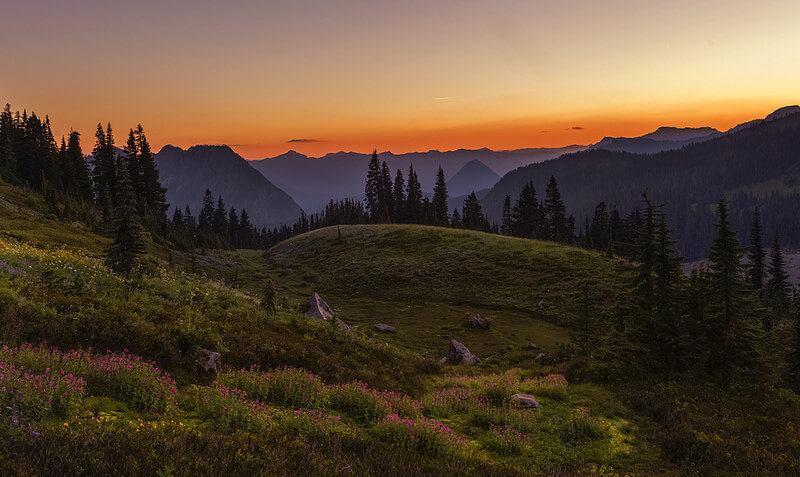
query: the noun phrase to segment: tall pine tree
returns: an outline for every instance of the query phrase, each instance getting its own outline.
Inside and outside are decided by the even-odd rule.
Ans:
[[[442,168],[440,165],[437,171],[432,205],[434,210],[434,225],[445,226],[449,225],[448,206],[448,195],[444,173]]]
[[[107,250],[107,263],[114,271],[125,277],[129,276],[137,261],[138,257],[146,252],[146,245],[136,209],[136,201],[133,193],[132,184],[128,175],[124,162],[120,161],[117,170],[118,185],[115,200],[116,204],[111,213],[112,225],[112,242]]]
[[[749,265],[747,275],[748,281],[753,288],[759,292],[759,295],[763,296],[763,292],[765,280],[765,254],[762,239],[760,212],[757,206],[754,210],[751,228],[750,241],[750,246],[747,254]]]

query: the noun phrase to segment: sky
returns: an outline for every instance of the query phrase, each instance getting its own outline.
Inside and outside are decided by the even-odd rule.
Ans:
[[[140,122],[156,150],[164,145],[227,144],[249,160],[277,155],[291,149],[314,156],[341,150],[410,152],[434,149],[552,147],[596,142],[605,136],[637,136],[663,126],[727,128],[800,101],[800,3],[796,0],[675,0],[671,1],[583,0],[539,1],[491,0],[325,0],[215,1],[199,0],[81,1],[0,0],[0,101],[49,116],[58,136],[73,129],[83,133],[84,149],[91,149],[97,122],[111,122],[120,144],[126,131]]]

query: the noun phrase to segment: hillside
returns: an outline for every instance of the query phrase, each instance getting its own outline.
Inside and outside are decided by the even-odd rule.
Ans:
[[[370,155],[351,152],[332,153],[318,158],[305,156],[293,150],[279,156],[251,161],[252,165],[271,181],[288,191],[307,212],[312,213],[321,210],[328,200],[354,197],[364,193],[364,180]],[[517,167],[553,158],[567,152],[581,150],[585,146],[568,146],[563,148],[522,149],[507,151],[495,151],[488,149],[470,150],[464,149],[442,152],[436,150],[402,154],[394,154],[390,152],[380,152],[380,159],[386,161],[393,176],[398,168],[407,176],[409,166],[413,163],[424,191],[432,191],[436,172],[440,164],[449,179],[470,161],[478,160],[493,170],[503,174]]]
[[[194,146],[186,150],[172,146],[164,146],[156,156],[162,185],[167,189],[167,199],[172,209],[188,204],[195,215],[200,212],[203,195],[206,189],[210,189],[216,198],[221,194],[227,207],[235,207],[239,213],[244,207],[247,211],[253,225],[270,227],[293,223],[300,214],[300,206],[285,192],[266,179],[245,160],[227,146]]]
[[[517,169],[503,177],[485,197],[483,205],[492,220],[499,221],[505,195],[517,196],[526,181],[533,180],[538,191],[543,191],[550,176],[556,176],[567,210],[575,215],[577,224],[583,224],[600,201],[619,208],[624,213],[640,205],[641,193],[646,190],[654,203],[667,203],[668,222],[675,231],[681,253],[690,260],[703,257],[712,238],[714,220],[713,207],[723,195],[729,200],[734,228],[740,232],[740,239],[746,244],[753,206],[760,205],[764,213],[765,236],[770,237],[779,230],[786,246],[796,248],[800,243],[800,230],[793,218],[800,195],[797,158],[800,153],[800,113],[761,122],[733,133],[676,150],[647,155],[601,150],[591,150],[565,155],[557,159]]]

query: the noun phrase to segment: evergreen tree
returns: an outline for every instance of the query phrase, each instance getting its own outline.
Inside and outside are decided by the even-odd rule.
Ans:
[[[192,214],[191,210],[188,204],[185,207],[183,214],[184,228],[191,233],[194,234],[197,232],[198,225],[197,220]]]
[[[769,273],[770,277],[766,285],[766,297],[768,302],[772,308],[774,317],[780,319],[789,311],[791,288],[788,275],[785,269],[786,263],[781,248],[779,235],[776,233],[770,253]],[[767,330],[771,330],[773,324],[770,315],[766,314],[767,319],[763,326]]]
[[[566,209],[561,198],[557,183],[555,177],[551,176],[550,180],[546,189],[544,205],[547,235],[550,240],[561,243],[568,243],[573,240],[568,231],[567,222]]]
[[[239,227],[239,220],[238,215],[234,207],[230,207],[227,222],[228,226],[228,230],[226,235],[230,243],[236,248],[238,244],[237,239]]]
[[[75,195],[82,201],[91,202],[93,198],[92,187],[92,182],[90,176],[89,169],[81,149],[80,140],[80,134],[76,131],[70,131],[67,141],[66,154],[66,160],[69,162],[74,173],[74,184],[72,188]]]
[[[421,223],[424,219],[423,212],[422,189],[416,173],[413,168],[413,163],[409,168],[406,195],[406,218],[409,223]]]
[[[143,197],[146,208],[158,221],[163,221],[168,207],[166,200],[166,189],[161,186],[159,174],[151,148],[147,140],[141,124],[138,124],[135,133],[135,139],[138,151],[138,165],[141,176],[140,180],[142,189],[140,193]]]
[[[367,213],[373,223],[377,222],[380,216],[380,199],[381,189],[380,185],[381,171],[381,167],[376,149],[372,154],[369,162],[365,190],[365,204]]]
[[[463,224],[462,225],[461,215],[455,207],[451,216],[451,221],[450,226],[453,228],[462,228]]]
[[[393,201],[392,181],[389,169],[385,161],[384,161],[381,168],[379,201],[381,213],[381,217],[380,222],[385,223],[395,222],[393,211],[395,209]]]
[[[210,189],[206,189],[202,202],[202,208],[198,219],[199,221],[199,229],[204,232],[209,232],[213,231],[214,217],[214,200]]]
[[[131,182],[123,161],[118,166],[118,186],[116,190],[116,204],[112,212],[112,232],[113,240],[107,251],[107,263],[114,271],[125,277],[129,276],[137,261],[138,256],[146,253],[146,247],[141,226],[138,221],[135,198],[133,192]]]
[[[277,307],[277,301],[276,297],[277,293],[276,288],[272,280],[268,278],[266,279],[261,300],[261,305],[265,312],[267,320],[271,319],[275,315]]]
[[[123,157],[125,161],[127,172],[131,182],[133,191],[137,199],[140,214],[144,211],[145,205],[141,197],[143,189],[142,174],[139,164],[139,147],[133,129],[130,129],[128,138],[123,149],[125,153]]]
[[[393,203],[395,208],[394,213],[394,222],[401,223],[406,220],[405,215],[406,196],[405,195],[405,180],[403,176],[402,171],[398,169],[394,180],[393,191]]]
[[[218,196],[217,206],[214,212],[212,228],[214,233],[221,238],[227,237],[228,233],[228,225],[226,215],[226,208],[222,196]]]
[[[111,126],[109,123],[105,132],[100,124],[98,124],[96,135],[96,143],[93,152],[93,161],[92,176],[94,185],[95,201],[102,209],[109,209],[113,207],[113,198],[111,194],[117,187],[117,178],[114,142]]]
[[[488,227],[486,219],[482,211],[481,205],[474,191],[467,196],[464,202],[461,219],[464,229],[481,230],[485,231]]]
[[[513,223],[511,213],[511,195],[506,195],[502,211],[502,219],[500,233],[506,236],[511,234],[511,229]]]
[[[761,233],[760,212],[758,206],[754,210],[751,228],[750,246],[748,250],[748,255],[749,267],[747,275],[748,280],[752,287],[756,290],[763,296],[763,292],[765,280],[765,256]]]
[[[542,232],[543,226],[541,213],[541,209],[533,182],[529,181],[523,188],[518,199],[511,210],[511,224],[510,228],[512,236],[528,238],[542,238]]]
[[[434,225],[445,226],[449,225],[448,206],[448,195],[444,173],[442,167],[439,165],[436,176],[436,180],[434,188],[434,193],[432,205],[434,210]]]
[[[590,234],[593,246],[596,250],[605,252],[610,250],[612,240],[611,233],[611,226],[610,217],[607,210],[605,202],[601,202],[596,206],[590,229]]]

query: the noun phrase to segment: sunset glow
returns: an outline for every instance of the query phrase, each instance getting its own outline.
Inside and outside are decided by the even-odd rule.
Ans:
[[[293,149],[313,156],[341,150],[405,152],[430,149],[547,147],[596,142],[605,136],[635,136],[662,126],[711,126],[722,130],[800,101],[799,1],[754,2],[740,0],[695,2],[611,1],[532,2],[528,1],[408,1],[398,2],[301,0],[290,2],[141,1],[137,2],[63,1],[4,2],[0,40],[5,46],[1,52],[0,97],[14,107],[50,114],[58,136],[73,128],[84,134],[84,148],[90,148],[95,124],[109,121],[119,133],[142,122],[156,150],[163,145],[228,144],[246,158],[263,158]]]

